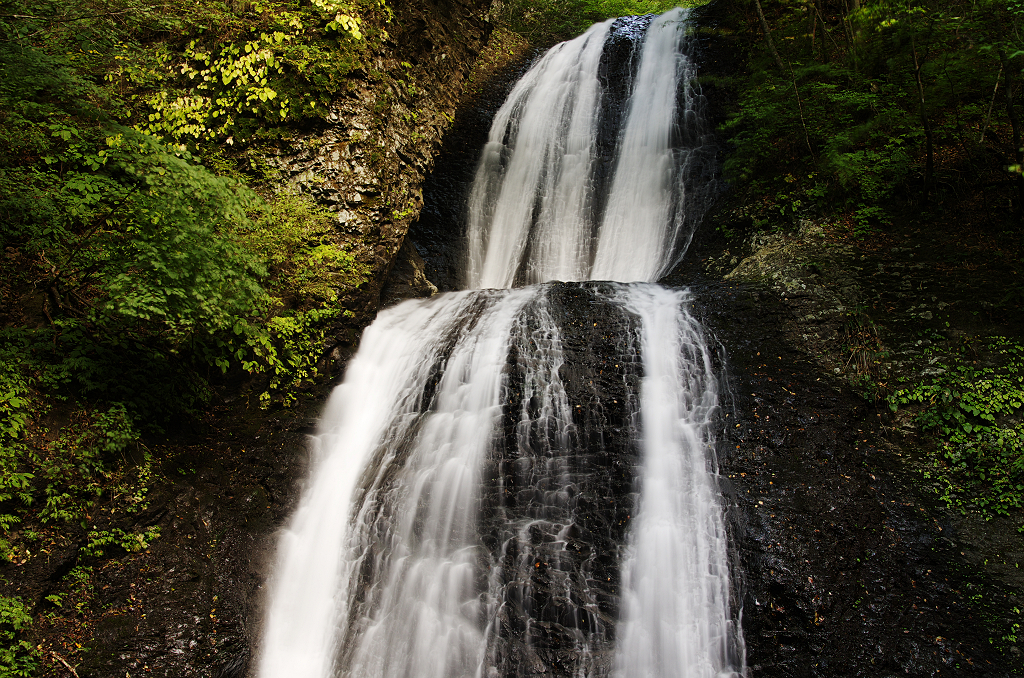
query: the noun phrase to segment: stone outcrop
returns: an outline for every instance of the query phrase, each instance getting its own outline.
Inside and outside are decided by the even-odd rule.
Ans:
[[[337,328],[336,341],[343,346],[354,341],[357,330],[370,321],[381,303],[381,292],[411,223],[418,217],[423,204],[422,185],[455,112],[476,57],[487,41],[491,26],[485,19],[491,0],[418,0],[394,4],[394,19],[385,27],[389,35],[381,52],[372,56],[365,72],[359,72],[351,91],[333,104],[325,127],[298,136],[279,156],[270,158],[270,164],[279,168],[288,187],[309,194],[336,214],[338,240],[367,267],[365,282],[341,300],[356,315],[349,326]]]
[[[386,307],[405,299],[430,297],[438,293],[438,288],[426,277],[424,261],[410,240],[406,239],[395,258],[391,271],[386,280],[380,294],[381,306]]]

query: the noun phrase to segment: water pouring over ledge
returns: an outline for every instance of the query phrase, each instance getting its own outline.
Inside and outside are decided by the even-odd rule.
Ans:
[[[516,84],[493,121],[468,202],[468,288],[499,288],[557,280],[654,281],[668,272],[684,254],[713,190],[714,149],[702,111],[702,98],[694,86],[695,68],[681,49],[686,37],[685,10],[675,10],[659,17],[628,17],[597,24],[577,39],[555,46]],[[632,47],[623,60],[615,47],[624,41]]]
[[[550,280],[652,280],[672,266],[688,243],[707,192],[705,135],[684,46],[685,13],[678,9],[660,17],[626,18],[599,24],[577,39],[555,47],[522,78],[495,119],[470,200],[468,285],[516,289],[475,289],[402,304],[379,314],[325,409],[307,487],[279,543],[259,657],[260,678],[351,676],[412,677],[525,676],[543,672],[559,676],[712,677],[743,673],[743,645],[730,595],[725,529],[716,489],[712,420],[717,410],[717,384],[701,329],[688,313],[689,293],[648,284],[556,283]],[[625,62],[613,60],[627,42]]]

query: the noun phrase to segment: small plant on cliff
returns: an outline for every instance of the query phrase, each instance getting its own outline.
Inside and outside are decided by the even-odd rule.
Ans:
[[[940,474],[950,492],[949,499],[971,499],[972,503],[987,516],[1017,514],[1024,506],[1024,425],[1017,420],[1024,406],[1024,345],[1003,337],[990,337],[962,342],[947,360],[935,363],[939,373],[895,391],[888,401],[892,410],[909,406],[918,408],[918,420],[924,430],[932,430],[939,434],[938,453],[941,457]]]
[[[33,675],[38,665],[35,650],[31,644],[21,636],[21,632],[31,625],[32,619],[27,608],[19,598],[0,596],[0,676],[25,677]]]
[[[267,374],[266,386],[259,395],[261,405],[267,407],[275,397],[285,406],[295,401],[294,389],[319,375],[318,364],[326,348],[328,331],[341,317],[352,315],[340,305],[338,294],[355,288],[364,283],[369,269],[338,243],[331,214],[303,196],[281,194],[266,203],[255,213],[251,227],[240,233],[244,246],[259,257],[268,272],[263,284],[272,297],[271,316],[265,322],[240,324],[235,331],[243,345],[235,347],[235,355],[249,373]]]

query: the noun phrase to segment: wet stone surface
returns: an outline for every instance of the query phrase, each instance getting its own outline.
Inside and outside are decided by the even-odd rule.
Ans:
[[[275,530],[289,514],[296,498],[294,490],[305,467],[307,418],[300,416],[254,418],[237,412],[233,427],[201,430],[174,447],[162,469],[172,483],[154,488],[148,511],[136,518],[139,527],[158,525],[162,534],[146,551],[120,559],[80,563],[94,568],[93,583],[100,612],[94,623],[90,649],[76,669],[81,678],[111,676],[244,676],[259,628],[262,589]]]
[[[557,323],[563,362],[558,370],[558,388],[571,412],[570,425],[560,425],[543,397],[526,381],[536,354],[550,349],[546,336],[535,331],[531,343],[510,354],[503,417],[503,434],[485,471],[484,504],[481,526],[484,544],[497,558],[490,568],[501,579],[500,596],[488,661],[499,676],[577,675],[581,670],[604,676],[611,666],[623,544],[635,508],[638,459],[634,432],[641,367],[637,350],[622,338],[634,334],[636,319],[607,300],[607,292],[595,295],[596,285],[556,284],[548,288],[547,309]]]
[[[969,555],[964,525],[923,492],[901,439],[893,436],[887,408],[880,410],[822,369],[821,359],[791,337],[793,303],[760,286],[713,282],[696,285],[696,310],[727,351],[730,401],[725,408],[719,445],[723,494],[731,527],[749,668],[752,676],[1013,676],[1012,653],[999,653],[989,639],[1013,608],[1023,602],[1020,589],[990,577]]]

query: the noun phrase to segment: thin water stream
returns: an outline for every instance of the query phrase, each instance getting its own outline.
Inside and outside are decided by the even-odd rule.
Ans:
[[[677,9],[662,16],[610,20],[551,50],[518,82],[494,121],[469,202],[467,290],[403,303],[378,315],[324,411],[301,504],[280,537],[259,655],[260,678],[449,678],[535,675],[708,678],[744,673],[743,643],[731,597],[726,533],[717,489],[713,423],[718,411],[717,380],[702,329],[689,313],[689,293],[652,284],[684,253],[708,195],[706,134],[686,48],[686,12]],[[633,41],[626,72],[625,100],[615,101],[606,78],[611,39]]]

